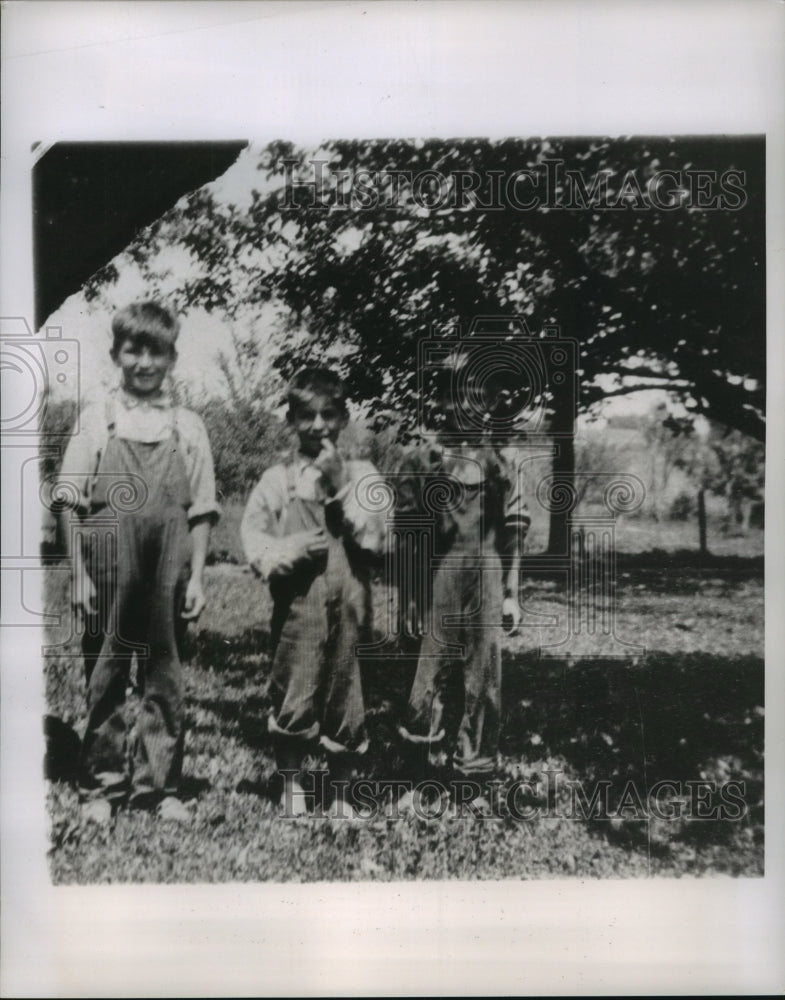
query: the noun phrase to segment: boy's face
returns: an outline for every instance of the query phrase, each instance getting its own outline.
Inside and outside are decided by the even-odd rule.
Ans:
[[[297,433],[301,452],[311,458],[317,457],[322,449],[322,442],[327,439],[336,444],[341,431],[348,423],[348,415],[334,399],[314,393],[308,400],[301,401],[289,411],[289,422]]]
[[[159,392],[166,376],[174,363],[176,356],[173,348],[151,342],[140,342],[125,339],[113,357],[115,364],[121,369],[123,387],[130,393],[139,397],[146,397],[154,395]]]

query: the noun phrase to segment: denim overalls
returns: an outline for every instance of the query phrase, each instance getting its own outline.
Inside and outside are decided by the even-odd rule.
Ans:
[[[88,623],[83,642],[87,680],[88,718],[83,742],[81,786],[82,797],[123,798],[127,790],[127,728],[124,706],[133,652],[137,645],[138,679],[141,698],[132,755],[131,802],[177,794],[183,758],[184,724],[182,669],[177,646],[184,627],[179,614],[188,573],[190,486],[173,409],[171,437],[151,444],[117,437],[111,404],[107,409],[108,439],[98,464],[88,516],[84,524],[86,568],[97,589],[98,614]],[[123,489],[127,495],[115,519],[107,517],[107,507],[117,508]],[[144,484],[138,501],[128,497],[140,482]]]
[[[334,521],[330,504],[295,496],[295,466],[287,467],[287,502],[279,518],[278,537],[316,528],[324,528],[329,546],[326,555],[300,562],[292,574],[271,580],[270,589],[274,604],[271,631],[273,654],[271,687],[273,709],[269,719],[269,731],[276,741],[313,740],[318,736],[323,747],[330,753],[363,752],[367,747],[361,679],[356,644],[367,641],[371,604],[369,576],[361,553]]]
[[[503,583],[501,552],[505,495],[510,486],[503,463],[494,449],[455,448],[452,453],[437,451],[424,458],[422,452],[413,453],[402,467],[413,474],[409,495],[413,508],[428,511],[427,483],[437,477],[454,484],[454,500],[434,511],[430,594],[425,597],[429,607],[421,609],[420,620],[431,622],[420,641],[416,671],[400,733],[409,742],[429,747],[434,759],[444,747],[456,770],[469,776],[489,773],[495,762],[500,734],[501,666],[499,645]]]

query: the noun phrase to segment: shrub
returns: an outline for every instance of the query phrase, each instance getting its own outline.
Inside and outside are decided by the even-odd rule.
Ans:
[[[678,521],[686,521],[692,516],[695,510],[694,498],[682,490],[673,500],[670,506],[668,515],[671,520]]]
[[[60,400],[58,401],[48,401],[43,411],[39,427],[40,434],[39,465],[40,475],[42,482],[56,473],[59,469],[66,444],[75,424],[77,409],[76,400]]]
[[[204,420],[213,453],[218,491],[222,498],[245,497],[257,482],[266,468],[280,460],[281,454],[291,446],[292,436],[286,424],[269,412],[253,403],[230,404],[220,400],[212,399],[200,406],[194,407]]]

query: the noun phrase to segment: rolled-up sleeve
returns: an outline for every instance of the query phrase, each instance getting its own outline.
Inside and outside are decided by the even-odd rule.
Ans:
[[[191,411],[187,411],[187,418],[179,417],[184,424],[183,429],[187,434],[186,446],[188,454],[188,468],[191,493],[191,504],[188,510],[189,521],[208,516],[213,523],[218,520],[221,511],[216,496],[216,488],[213,458],[205,425],[200,417]]]

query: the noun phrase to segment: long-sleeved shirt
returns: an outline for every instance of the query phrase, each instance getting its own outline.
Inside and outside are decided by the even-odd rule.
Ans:
[[[241,524],[241,537],[247,559],[266,579],[282,560],[288,558],[292,542],[280,533],[282,518],[291,496],[324,504],[341,503],[344,526],[359,547],[379,556],[385,551],[387,528],[387,510],[380,507],[377,489],[383,478],[370,461],[342,459],[344,484],[334,497],[329,497],[324,487],[321,472],[308,457],[298,453],[289,461],[267,469],[249,497]]]
[[[109,424],[114,423],[115,433],[119,438],[139,442],[153,443],[168,439],[176,426],[191,492],[191,504],[187,511],[189,520],[207,515],[216,520],[220,513],[216,495],[213,459],[204,423],[198,415],[187,409],[174,405],[169,394],[164,392],[151,399],[136,397],[120,388],[104,397],[86,404],[80,415],[79,431],[71,436],[57,481],[75,486],[79,496],[76,506],[81,510],[89,509],[96,473],[109,436]]]

